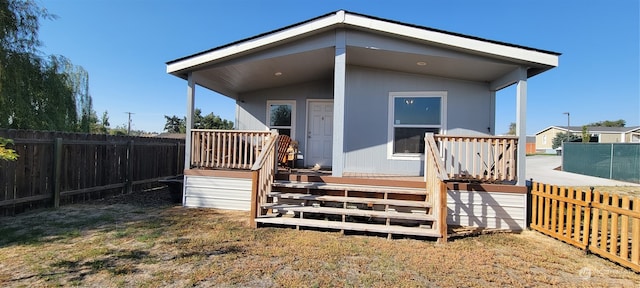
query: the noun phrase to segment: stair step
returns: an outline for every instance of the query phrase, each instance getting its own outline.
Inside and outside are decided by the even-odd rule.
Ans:
[[[272,209],[298,212],[327,214],[356,216],[380,218],[400,219],[407,220],[430,221],[436,221],[435,217],[432,215],[424,213],[409,213],[385,211],[378,211],[358,209],[350,209],[327,207],[319,207],[295,205],[279,204],[281,205],[267,205]]]
[[[353,203],[357,203],[377,205],[387,205],[405,207],[422,207],[424,208],[431,207],[430,203],[423,201],[400,200],[392,199],[369,198],[357,197],[334,196],[306,194],[298,193],[284,193],[272,191],[269,195],[271,197],[277,197],[283,199],[309,200]]]
[[[382,233],[408,235],[430,237],[442,237],[439,233],[433,229],[414,227],[409,227],[393,225],[382,225],[346,222],[307,219],[293,218],[280,217],[276,218],[258,218],[254,220],[259,223],[282,225],[286,225],[310,227],[358,231]]]
[[[257,218],[273,218],[282,216],[278,213],[270,213],[268,214],[257,216]]]
[[[304,182],[286,181],[278,180],[273,183],[273,187],[284,187],[291,188],[310,189],[333,190],[365,192],[389,193],[417,195],[427,195],[426,187],[424,188],[408,188],[402,187],[380,186],[359,185],[326,183],[314,182]]]

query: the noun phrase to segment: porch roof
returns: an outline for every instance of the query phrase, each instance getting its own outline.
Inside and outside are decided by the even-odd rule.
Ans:
[[[497,90],[510,85],[511,73],[521,67],[527,67],[527,77],[531,77],[557,66],[559,53],[420,26],[340,10],[289,26],[167,62],[167,73],[185,79],[191,71],[197,84],[233,98],[239,93],[265,88],[321,79],[331,78],[333,74],[335,37],[330,32],[340,29],[359,32],[420,47],[396,50],[393,45],[376,47],[379,43],[367,38],[347,43],[347,64],[403,72],[490,83],[491,89]]]

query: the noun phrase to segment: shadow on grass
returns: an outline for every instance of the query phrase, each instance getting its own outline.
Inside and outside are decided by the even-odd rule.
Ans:
[[[136,273],[140,271],[133,264],[143,261],[149,257],[149,252],[135,249],[131,250],[119,249],[115,250],[111,249],[106,251],[102,257],[88,261],[77,261],[61,260],[50,265],[56,272],[30,275],[10,280],[12,281],[20,281],[32,278],[44,278],[63,275],[72,276],[68,280],[72,282],[76,282],[83,281],[87,276],[105,271],[109,272],[112,275],[123,275]]]
[[[69,241],[95,231],[106,233],[115,232],[116,236],[121,235],[135,234],[143,242],[159,237],[167,228],[175,224],[175,220],[163,215],[162,211],[173,207],[169,206],[158,208],[143,208],[129,207],[123,212],[123,206],[106,205],[93,207],[87,206],[69,208],[65,207],[58,210],[49,209],[7,218],[0,218],[0,248],[18,245],[31,245],[35,246],[53,242]]]

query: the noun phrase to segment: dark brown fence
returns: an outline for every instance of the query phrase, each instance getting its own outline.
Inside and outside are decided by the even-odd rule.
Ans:
[[[184,167],[184,140],[157,138],[83,134],[73,133],[13,130],[0,129],[0,137],[13,139],[14,143],[11,147],[19,154],[18,160],[12,162],[0,161],[0,215],[9,215],[43,207],[56,207],[62,204],[79,202],[126,193],[159,185],[157,181],[166,177],[182,174]]]

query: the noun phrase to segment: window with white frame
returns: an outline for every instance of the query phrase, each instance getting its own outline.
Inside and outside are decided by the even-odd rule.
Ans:
[[[441,133],[444,128],[446,91],[440,92],[420,92],[390,93],[390,111],[389,115],[390,119],[389,135],[391,156],[418,156],[424,154],[425,149],[424,136],[426,132],[437,134]]]
[[[295,101],[267,101],[267,121],[269,129],[277,129],[279,134],[287,135],[294,139],[295,119]]]

